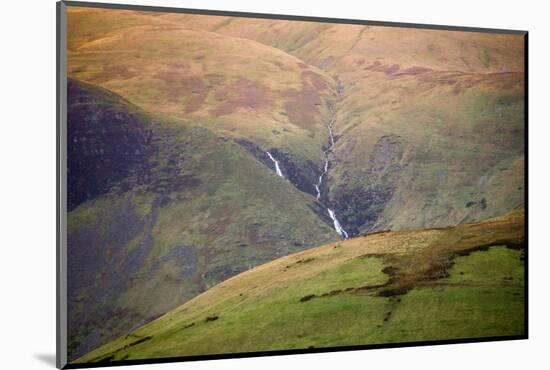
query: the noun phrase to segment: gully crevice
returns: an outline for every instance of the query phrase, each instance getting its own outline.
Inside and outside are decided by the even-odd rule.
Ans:
[[[337,91],[337,100],[334,104],[329,106],[329,108],[331,115],[330,119],[327,125],[328,135],[329,136],[328,145],[323,152],[324,158],[325,159],[324,164],[323,171],[319,177],[315,188],[317,192],[316,198],[324,205],[333,223],[333,227],[340,237],[346,240],[349,236],[345,229],[341,225],[334,210],[328,207],[321,199],[322,193],[323,181],[327,175],[330,168],[330,164],[332,157],[332,150],[335,144],[334,132],[333,131],[336,120],[336,109],[335,107],[342,98],[344,91],[343,85],[338,80]]]
[[[319,176],[317,182],[314,186],[316,191],[316,199],[326,210],[336,232],[341,238],[346,239],[349,237],[348,233],[342,226],[342,225],[338,219],[335,211],[328,206],[329,201],[325,201],[322,196],[323,187],[324,187],[326,183],[325,179],[327,176],[332,158],[332,150],[335,144],[335,139],[333,130],[336,120],[336,105],[342,98],[344,90],[341,82],[338,82],[337,91],[337,101],[329,106],[330,114],[330,119],[327,125],[328,135],[328,142],[323,151],[324,163],[323,170]],[[279,162],[268,150],[266,153],[269,158],[275,165],[275,171],[278,176],[285,178]]]

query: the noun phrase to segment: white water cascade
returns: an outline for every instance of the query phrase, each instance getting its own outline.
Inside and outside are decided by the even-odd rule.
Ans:
[[[328,169],[328,157],[326,157],[325,160],[324,170],[319,177],[318,182],[315,186],[317,192],[316,199],[319,200],[321,195],[320,186],[321,186],[324,175],[327,173]]]
[[[319,177],[315,188],[317,192],[316,199],[320,201],[321,193],[321,187],[324,177],[328,171],[331,151],[335,143],[333,131],[333,127],[335,122],[336,117],[336,113],[333,107],[331,107],[331,119],[327,126],[328,130],[329,138],[329,144],[328,148],[323,151],[325,158],[324,168],[323,171]],[[343,228],[338,220],[334,211],[327,207],[329,215],[333,222],[335,231],[344,239],[346,239],[349,237],[347,232]],[[340,96],[342,92],[341,88],[339,86],[338,91],[338,95]]]
[[[336,118],[336,114],[334,107],[330,107],[331,115],[331,119],[327,126],[329,137],[329,145],[323,152],[325,160],[323,170],[318,179],[318,183],[314,185],[317,193],[315,198],[320,201],[321,195],[321,187],[323,183],[323,180],[329,169],[330,155],[335,142],[333,128]],[[335,230],[340,237],[347,240],[349,237],[348,233],[343,228],[333,210],[327,207],[328,213],[333,223]],[[269,151],[265,151],[267,155],[274,164],[276,173],[279,177],[285,178],[281,170],[279,163]],[[342,89],[339,85],[338,90],[338,96],[340,97],[342,93]]]
[[[328,171],[329,161],[329,154],[334,144],[334,138],[332,129],[335,118],[335,114],[333,111],[331,120],[328,125],[328,129],[330,141],[330,144],[328,148],[323,152],[325,157],[325,160],[323,172],[321,174],[318,179],[318,183],[315,186],[317,192],[316,199],[320,201],[321,192],[320,187],[322,183],[323,179],[323,178]]]
[[[283,178],[285,178],[281,170],[278,162],[272,155],[268,150],[266,153],[270,159],[274,162],[277,175]]]
[[[334,212],[329,208],[327,208],[329,215],[333,221],[334,227],[336,231],[340,236],[341,237],[345,239],[348,239],[348,234],[341,226],[341,225],[337,219]]]

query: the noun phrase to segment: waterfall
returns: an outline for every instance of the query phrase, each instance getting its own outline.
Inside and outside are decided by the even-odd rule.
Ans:
[[[336,231],[342,238],[346,239],[348,238],[348,234],[347,233],[341,226],[339,222],[336,217],[335,213],[329,208],[327,208],[329,215],[333,221],[334,227]]]
[[[328,171],[328,165],[329,163],[328,156],[325,152],[325,161],[324,170],[321,174],[318,179],[318,183],[315,186],[317,192],[316,199],[319,200],[320,200],[321,193],[320,188],[324,176]]]
[[[329,144],[328,148],[323,151],[325,158],[325,162],[323,171],[319,177],[315,188],[317,192],[316,199],[320,201],[321,193],[321,187],[324,176],[328,173],[329,164],[330,158],[329,160],[330,153],[335,143],[333,131],[333,126],[335,122],[336,116],[336,112],[331,108],[331,119],[327,126],[328,130],[329,138]],[[333,222],[335,231],[344,239],[348,239],[348,234],[342,227],[339,221],[337,220],[335,212],[331,209],[327,207],[329,215]]]
[[[281,170],[278,162],[272,155],[272,154],[268,151],[266,152],[269,158],[274,162],[277,175],[283,178],[285,178]]]
[[[331,117],[330,121],[327,125],[329,141],[328,142],[328,147],[323,151],[324,159],[324,164],[323,171],[318,178],[318,182],[314,186],[316,190],[316,198],[319,202],[321,199],[321,188],[325,176],[328,172],[329,168],[330,157],[332,149],[335,144],[335,139],[333,129],[336,119],[336,112],[333,106],[329,106]],[[325,206],[332,221],[336,232],[342,239],[348,239],[349,237],[348,233],[344,230],[337,217],[334,211],[325,204]],[[266,153],[270,160],[274,163],[276,174],[281,177],[285,178],[281,170],[279,163],[268,150]],[[341,97],[344,88],[339,85],[337,91],[338,97]]]

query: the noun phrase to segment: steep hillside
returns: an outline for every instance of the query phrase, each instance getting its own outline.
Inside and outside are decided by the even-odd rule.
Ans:
[[[68,207],[69,211],[85,201],[107,192],[116,184],[123,183],[129,188],[134,183],[139,183],[146,170],[148,157],[155,148],[151,145],[152,129],[144,113],[120,97],[105,90],[69,78],[67,89],[70,102],[67,119],[71,124],[67,140],[68,180]]]
[[[482,222],[446,228],[379,233],[323,246],[278,259],[227,280],[156,320],[80,358],[77,362],[110,361],[208,354],[246,352],[336,346],[481,337],[524,334],[524,211],[519,209],[503,216]]]
[[[297,167],[311,185],[322,167],[321,148],[328,140],[326,125],[330,118],[328,103],[335,99],[335,81],[318,68],[306,64],[301,60],[278,49],[252,40],[232,37],[204,30],[188,29],[177,23],[166,21],[152,13],[102,10],[94,9],[89,11],[70,8],[68,20],[69,45],[68,72],[72,77],[107,88],[147,111],[191,120],[219,134],[236,139],[245,139],[264,151],[275,149],[286,155],[288,166]],[[309,193],[314,193],[313,186],[309,186]],[[119,21],[120,17],[125,20],[122,27]]]
[[[342,84],[341,103],[336,106],[335,134],[337,142],[332,151],[333,161],[326,182],[325,202],[337,212],[345,229],[352,235],[367,231],[419,227],[442,226],[494,217],[523,203],[524,81],[523,36],[469,32],[416,30],[401,28],[249,19],[226,17],[165,14],[160,19],[179,23],[190,29],[201,29],[252,40],[281,49],[311,65],[317,66]]]
[[[74,358],[160,315],[219,282],[256,265],[296,251],[338,239],[327,217],[318,217],[322,210],[314,197],[298,190],[287,181],[278,176],[268,158],[257,159],[238,143],[187,122],[170,120],[159,116],[152,117],[112,92],[77,81],[69,80],[68,131],[72,156],[69,162],[69,203],[75,205],[68,215],[69,319],[69,357]]]
[[[442,226],[494,217],[522,204],[524,200],[524,131],[523,74],[507,73],[481,75],[452,72],[429,71],[398,74],[394,77],[383,72],[367,72],[363,76],[365,83],[350,85],[348,96],[338,112],[339,139],[334,150],[336,167],[330,173],[331,197],[339,206],[343,221],[350,229],[356,227],[361,231]]]
[[[210,129],[237,140],[253,153],[271,152],[282,163],[288,179],[300,190],[315,196],[318,183],[323,206],[333,210],[350,236],[369,231],[452,225],[496,216],[523,204],[524,81],[523,35],[429,30],[214,16],[80,9],[69,13],[70,46],[69,74],[109,88],[147,110],[197,120]],[[335,143],[331,145],[327,127],[331,122]],[[95,31],[92,25],[100,21],[102,26]],[[328,171],[324,171],[325,157],[329,160]]]

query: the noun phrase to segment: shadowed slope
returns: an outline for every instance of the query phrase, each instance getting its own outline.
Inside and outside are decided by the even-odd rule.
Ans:
[[[69,134],[67,138],[68,182],[68,210],[70,211],[80,204],[101,194],[108,192],[110,188],[118,184],[128,188],[142,181],[146,170],[148,157],[154,149],[151,144],[152,134],[151,125],[144,112],[109,91],[69,79],[67,89],[70,102],[68,109]]]

